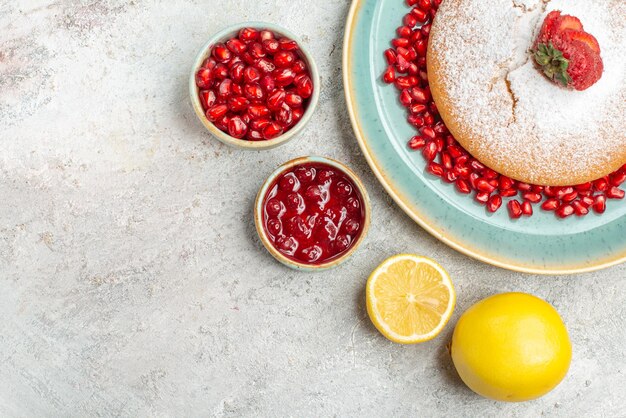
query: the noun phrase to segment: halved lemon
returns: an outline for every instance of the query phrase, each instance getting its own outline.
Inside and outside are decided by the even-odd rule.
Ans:
[[[366,293],[367,310],[370,318],[377,329],[389,340],[403,344],[414,344],[430,340],[437,336],[445,326],[453,312],[456,300],[456,296],[453,285],[447,272],[436,262],[428,258],[410,254],[401,254],[389,258],[374,270],[367,282]]]

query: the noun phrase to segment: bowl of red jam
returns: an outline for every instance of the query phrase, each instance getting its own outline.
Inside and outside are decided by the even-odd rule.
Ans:
[[[317,67],[312,57],[293,33],[274,24],[259,22],[244,22],[223,30],[212,37],[200,51],[194,63],[189,81],[190,97],[195,112],[201,122],[212,135],[224,143],[238,148],[256,150],[269,149],[285,143],[300,133],[311,118],[319,99],[320,82]]]
[[[255,222],[258,234],[265,247],[277,260],[290,267],[301,270],[317,271],[335,267],[350,257],[365,238],[370,224],[370,207],[369,198],[363,184],[352,170],[337,161],[322,157],[302,157],[290,161],[279,167],[265,182],[258,193],[255,205]]]

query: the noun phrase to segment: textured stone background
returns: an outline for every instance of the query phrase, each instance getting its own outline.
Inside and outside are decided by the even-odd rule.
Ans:
[[[0,416],[438,416],[625,416],[626,358],[626,265],[576,277],[545,277],[522,275],[481,264],[451,250],[426,234],[396,207],[371,175],[353,136],[345,108],[340,75],[343,27],[349,4],[347,0],[289,1],[200,0],[190,1],[70,1],[0,0]],[[407,347],[389,343],[372,328],[364,309],[364,283],[371,270],[388,255],[408,251],[435,257],[450,271],[460,295],[455,318],[472,303],[495,292],[515,290],[531,292],[555,304],[567,323],[574,343],[574,360],[569,375],[559,388],[541,400],[519,405],[501,404],[481,399],[462,386],[444,349],[453,327],[429,344]],[[302,137],[282,148],[264,153],[245,153],[229,149],[212,139],[196,120],[188,101],[186,82],[195,53],[211,33],[239,20],[274,20],[300,34],[317,58],[324,81],[319,109]],[[269,256],[256,238],[251,213],[254,196],[263,179],[280,163],[290,158],[314,153],[335,157],[351,165],[364,179],[373,199],[374,221],[367,242],[345,266],[322,274],[300,274],[282,267]]]

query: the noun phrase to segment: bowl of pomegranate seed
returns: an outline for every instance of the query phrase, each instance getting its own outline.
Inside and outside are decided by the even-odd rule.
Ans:
[[[344,165],[332,159],[321,157],[301,157],[285,163],[276,169],[265,182],[259,191],[256,200],[254,214],[257,232],[266,249],[279,261],[289,267],[305,271],[318,271],[336,267],[352,255],[365,238],[370,224],[370,202],[366,189],[355,173]]]
[[[301,132],[309,120],[317,105],[320,87],[319,75],[315,62],[310,54],[291,32],[274,24],[261,22],[244,22],[225,29],[213,36],[200,51],[194,63],[189,83],[191,101],[195,112],[202,123],[210,133],[222,142],[238,148],[256,150],[269,149],[285,143]]]

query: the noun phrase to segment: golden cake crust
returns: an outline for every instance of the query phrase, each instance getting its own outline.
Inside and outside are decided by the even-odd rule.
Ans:
[[[500,173],[523,182],[545,185],[569,185],[585,183],[611,173],[626,163],[626,85],[625,81],[626,27],[622,17],[626,15],[626,3],[622,0],[573,0],[494,2],[479,0],[444,0],[432,25],[427,58],[430,89],[442,118],[459,143],[478,160]],[[528,52],[546,14],[553,9],[579,17],[588,31],[599,39],[606,71],[599,82],[584,92],[568,90],[551,83],[535,68]]]

